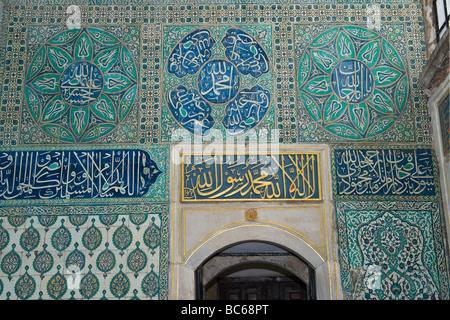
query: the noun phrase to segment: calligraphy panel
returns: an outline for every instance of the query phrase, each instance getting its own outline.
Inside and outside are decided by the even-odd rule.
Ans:
[[[274,71],[271,65],[272,53],[272,25],[235,25],[231,26],[209,25],[188,26],[168,25],[163,26],[163,64],[161,68],[163,77],[162,104],[162,141],[171,141],[176,138],[171,135],[178,129],[184,129],[192,135],[206,137],[212,129],[218,130],[223,136],[245,136],[258,127],[275,128],[275,112],[273,107],[275,99],[274,80]]]
[[[299,25],[295,29],[296,48],[297,98],[299,117],[299,139],[303,141],[414,141],[414,118],[411,111],[419,99],[411,89],[410,69],[408,67],[408,53],[406,49],[406,33],[403,25],[382,25],[379,29],[368,29],[366,25]]]
[[[297,200],[308,201],[322,200],[321,179],[321,165],[320,152],[293,152],[268,155],[248,154],[204,156],[196,155],[184,155],[182,167],[182,201],[237,201],[242,200],[251,201]]]
[[[111,199],[121,199],[125,201],[130,198],[153,197],[157,200],[165,197],[167,181],[166,167],[163,160],[150,151],[138,149],[111,149],[77,150],[51,148],[47,150],[24,150],[4,151],[0,152],[0,203],[9,203],[14,200],[31,201],[35,200],[50,201],[100,201]]]
[[[118,142],[135,142],[137,138],[137,107],[139,63],[138,39],[139,31],[137,27],[95,28],[66,29],[54,26],[33,26],[28,36],[28,60],[24,83],[24,104],[22,120],[23,143],[28,144],[65,143],[83,143],[87,144],[111,141]],[[124,34],[135,35],[125,37]]]
[[[336,199],[409,199],[436,199],[439,193],[436,161],[432,149],[405,148],[388,146],[383,148],[366,146],[356,147],[334,147],[332,153],[332,167],[334,195]]]

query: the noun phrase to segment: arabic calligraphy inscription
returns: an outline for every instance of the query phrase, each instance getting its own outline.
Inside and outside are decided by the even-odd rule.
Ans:
[[[149,152],[142,150],[116,150],[95,150],[87,151],[83,150],[31,151],[5,151],[0,153],[0,200],[64,199],[78,199],[141,197],[146,194],[151,186],[162,172],[151,158]]]
[[[284,153],[269,155],[246,154],[209,156],[191,155],[185,155],[182,167],[182,201],[228,201],[251,200],[322,200],[321,181],[320,174],[321,162],[319,152],[298,152],[296,153]]]
[[[345,198],[375,196],[385,196],[389,197],[410,196],[435,197],[438,191],[434,175],[434,166],[431,149],[370,149],[366,150],[362,149],[350,150],[334,149],[335,181],[335,196],[339,198]]]

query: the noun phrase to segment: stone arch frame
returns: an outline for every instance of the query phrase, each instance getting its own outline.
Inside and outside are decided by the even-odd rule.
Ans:
[[[270,252],[259,254],[260,253],[240,254],[220,255],[228,248],[244,243],[248,243],[249,241],[235,243],[230,246],[225,247],[216,252],[196,269],[196,297],[201,299],[207,287],[220,277],[237,269],[243,266],[254,267],[251,269],[263,269],[275,271],[282,273],[291,278],[295,279],[299,282],[304,284],[307,290],[308,299],[315,299],[316,295],[315,288],[314,268],[308,262],[304,260],[296,254],[291,252],[288,248],[281,247],[276,243],[270,242],[257,242],[271,244],[285,251],[283,252],[275,252],[271,254]],[[215,267],[220,264],[220,267]]]
[[[314,270],[315,278],[316,295],[317,299],[323,299],[327,300],[332,298],[332,288],[330,288],[331,278],[329,266],[330,262],[323,259],[305,240],[299,241],[299,237],[291,233],[284,230],[277,229],[269,234],[263,230],[271,226],[265,225],[243,225],[241,226],[228,229],[205,241],[197,247],[183,264],[172,265],[172,288],[177,287],[178,291],[178,299],[195,299],[195,271],[206,261],[217,253],[234,244],[241,242],[254,241],[269,242],[277,246],[284,248],[292,253],[309,265]],[[230,238],[235,240],[231,242],[225,242]]]
[[[340,275],[336,221],[331,189],[331,170],[329,145],[279,145],[280,150],[284,152],[296,151],[319,152],[322,160],[321,169],[323,200],[315,202],[273,202],[261,201],[197,202],[183,202],[181,195],[181,165],[179,159],[180,154],[192,152],[192,146],[184,141],[171,147],[171,168],[170,183],[171,197],[169,219],[170,230],[169,279],[169,299],[180,300],[192,300],[196,298],[195,270],[205,261],[217,252],[228,246],[239,242],[254,241],[269,242],[286,249],[299,257],[314,269],[316,293],[316,300],[334,300],[343,298]],[[244,214],[250,208],[257,210],[257,219],[250,221]],[[249,153],[254,149],[248,147]]]

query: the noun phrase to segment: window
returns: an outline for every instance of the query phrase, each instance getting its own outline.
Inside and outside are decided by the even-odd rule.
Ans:
[[[436,28],[438,42],[440,40],[449,26],[450,0],[434,0],[433,2],[436,21]]]

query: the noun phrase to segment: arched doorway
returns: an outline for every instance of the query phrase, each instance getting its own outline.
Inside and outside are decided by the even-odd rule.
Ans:
[[[196,299],[213,300],[217,299],[224,300],[306,300],[315,299],[314,270],[310,265],[291,252],[275,244],[258,241],[246,241],[228,247],[216,253],[199,266],[196,271]]]

